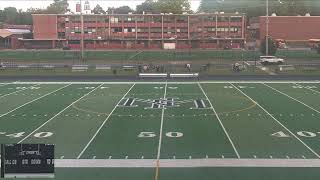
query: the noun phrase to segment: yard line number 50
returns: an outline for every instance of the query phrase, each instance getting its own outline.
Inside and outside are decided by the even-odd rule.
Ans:
[[[140,132],[140,134],[138,134],[138,137],[141,138],[152,138],[157,136],[155,132]],[[183,133],[179,132],[169,132],[165,133],[166,136],[172,138],[178,138],[183,136]]]

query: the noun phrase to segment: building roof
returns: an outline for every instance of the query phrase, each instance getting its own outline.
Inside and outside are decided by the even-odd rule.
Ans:
[[[20,29],[0,29],[0,37],[5,38],[12,35],[17,34],[27,34],[32,32],[30,30]]]
[[[229,16],[243,16],[246,14],[244,13],[231,13],[217,12],[215,13],[205,13],[187,14],[174,14],[170,13],[154,14],[148,14],[150,13],[142,14],[82,14],[85,16],[161,16],[159,15],[168,16],[191,16],[208,15]],[[81,14],[31,14],[34,16],[40,16],[38,15],[46,16],[50,15],[51,16],[78,16]]]

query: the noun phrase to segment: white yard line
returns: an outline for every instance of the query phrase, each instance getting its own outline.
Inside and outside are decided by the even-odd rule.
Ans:
[[[308,81],[295,81],[297,80],[291,81],[285,81],[279,80],[269,81],[271,80],[266,81],[260,80],[262,81],[248,81],[244,80],[234,81],[225,81],[214,80],[210,81],[184,82],[175,82],[173,81],[169,82],[161,81],[143,82],[139,81],[121,82],[104,81],[98,82],[80,82],[76,81],[72,82],[38,82],[36,83],[45,84],[70,84],[68,83],[77,84],[89,84],[87,85],[94,84],[103,84],[101,83],[108,84],[193,84],[204,83],[208,84],[213,83],[213,84],[218,83],[216,84],[235,83],[244,83],[248,84],[265,83],[310,83],[318,84],[320,83],[319,79],[318,81],[314,80]],[[10,83],[13,84],[34,84],[34,82],[13,82],[15,83]]]
[[[286,130],[294,137],[300,142],[309,150],[315,155],[319,158],[320,158],[320,155],[317,153],[311,148],[303,141],[298,137],[290,130],[285,126],[271,114],[257,102],[254,100],[252,98],[242,91],[237,87],[231,83],[230,83],[232,86],[245,96],[258,106],[265,112],[275,121],[280,125]]]
[[[66,87],[71,85],[70,82],[69,84],[53,91],[46,94],[30,101],[22,105],[11,110],[4,114],[0,115],[0,118],[14,111],[27,105],[40,99],[45,97],[58,91],[64,88],[66,88]]]
[[[168,168],[177,168],[216,167],[299,167],[304,168],[311,167],[320,167],[320,159],[220,159],[208,158],[206,159],[160,159],[161,167]],[[55,159],[55,167],[62,168],[155,168],[157,159]]]
[[[118,107],[122,99],[126,97],[127,95],[135,85],[134,83],[129,89],[118,102],[116,105],[108,115],[107,117],[101,125],[97,130],[93,136],[87,144],[80,153],[77,157],[77,159],[81,159],[80,158],[86,150],[90,145],[95,138],[98,134],[102,128],[106,123],[109,119],[117,107],[117,105]]]
[[[261,83],[264,85],[283,95],[297,102],[298,102],[303,105],[316,112],[320,114],[320,111],[317,110],[301,101],[297,99],[292,97],[293,96],[290,96],[287,94],[279,90],[268,85],[264,83]]]
[[[216,167],[300,167],[311,168],[316,167],[320,167],[320,159],[220,159],[208,158],[206,159],[160,159],[161,167],[168,168],[177,168]],[[55,159],[55,167],[62,168],[155,168],[157,159]]]
[[[320,94],[320,92],[309,87],[304,87],[307,89]],[[302,85],[295,83],[294,82],[295,85],[300,86]]]
[[[240,156],[233,142],[224,126],[220,118],[211,102],[206,93],[202,87],[200,83],[198,83],[198,85],[202,92],[206,98],[210,105],[212,110],[217,118],[224,132],[233,148],[234,152],[235,152],[238,158],[240,158]]]
[[[160,158],[161,151],[162,139],[163,129],[164,115],[165,107],[162,108],[161,119],[160,130],[158,146],[157,156],[157,160],[161,159]],[[165,84],[165,87],[164,94],[163,98],[166,99],[167,89],[167,84]]]
[[[73,105],[81,100],[87,96],[94,91],[101,87],[104,84],[102,84],[100,85],[84,95],[79,98],[75,101],[73,102],[62,110],[56,114],[52,117],[37,128],[21,140],[17,143],[19,144],[21,143],[28,138],[34,133],[40,129],[51,121],[56,117],[58,116]]]

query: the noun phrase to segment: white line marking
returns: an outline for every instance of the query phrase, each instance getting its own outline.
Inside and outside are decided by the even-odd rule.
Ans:
[[[33,101],[30,101],[22,105],[11,110],[4,114],[0,115],[0,118],[14,111],[27,105],[42,98],[47,96],[60,90],[66,87],[72,85],[70,84],[67,85],[62,87],[46,94],[42,96],[32,100]]]
[[[90,140],[80,153],[77,157],[77,159],[79,159],[89,146],[98,134],[102,128],[109,119],[115,110],[119,105],[122,99],[126,97],[127,95],[135,85],[134,83],[129,89],[118,102],[113,109],[109,114],[107,117],[98,129]]]
[[[56,114],[48,120],[33,131],[17,143],[19,144],[25,140],[29,137],[34,133],[47,124],[51,121],[56,117],[58,116],[70,107],[81,100],[87,96],[92,92],[96,90],[104,84],[102,84],[100,85],[94,89],[84,95],[75,101],[70,104],[62,110]]]
[[[1,96],[0,95],[0,100],[2,98],[10,95],[16,93],[23,91],[31,87],[32,87],[34,86],[30,86],[30,87],[19,90],[6,94],[5,94]]]
[[[258,106],[265,112],[275,121],[285,129],[294,137],[299,141],[308,149],[315,155],[319,158],[320,158],[320,155],[318,154],[304,142],[298,137],[290,130],[285,126],[278,120],[272,115],[264,108],[258,103],[242,91],[236,87],[236,86],[231,83],[230,84],[245,96],[253,102]]]
[[[233,142],[225,128],[220,118],[211,102],[207,95],[203,89],[200,83],[198,83],[198,85],[201,90],[203,94],[206,98],[212,109],[212,110],[217,118],[223,130],[229,141],[232,146],[232,147],[236,154],[239,159],[240,157],[240,156]]]
[[[218,159],[210,158],[208,159],[164,159],[160,160],[161,166],[166,168],[193,167],[320,167],[320,159]],[[109,168],[113,167],[124,168],[138,168],[136,167],[145,168],[152,168],[156,167],[156,159],[55,159],[55,166],[61,168],[71,168],[69,167],[78,168]]]
[[[171,81],[173,82],[167,82],[168,85],[169,84],[175,84],[173,85],[182,84],[194,84],[203,83],[207,84],[212,83],[218,84],[233,83],[244,83],[248,84],[267,83],[277,83],[281,84],[286,83],[300,83],[308,84],[312,83],[315,84],[319,84],[320,82],[320,81],[280,81],[274,80],[276,81],[210,81],[190,82],[177,82]],[[77,84],[89,84],[87,85],[94,84],[99,84],[103,83],[106,84],[155,84],[157,85],[162,84],[166,84],[166,82],[161,81],[159,82],[155,81],[151,82],[134,82],[136,81],[128,82],[110,82],[106,81],[96,82],[79,82],[75,81],[73,82],[38,82],[36,83],[45,84],[70,84],[68,83]],[[34,84],[34,82],[13,82],[15,83],[10,83],[13,84]]]
[[[165,107],[162,108],[161,119],[160,129],[159,140],[158,145],[157,160],[161,159],[160,158],[161,148],[162,142],[163,126],[164,119],[164,115]],[[167,84],[166,82],[164,90],[164,94],[163,99],[166,99],[167,89]]]
[[[320,114],[320,111],[319,111],[308,105],[302,102],[297,99],[294,98],[283,92],[279,90],[264,83],[261,83],[264,85],[283,95],[284,95],[293,100],[300,103],[305,106],[316,112]]]
[[[320,92],[309,87],[305,87],[305,89],[307,89],[317,93],[320,94]],[[294,82],[295,85],[300,86],[302,85],[295,83]]]

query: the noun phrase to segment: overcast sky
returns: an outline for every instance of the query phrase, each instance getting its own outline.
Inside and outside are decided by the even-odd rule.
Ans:
[[[17,9],[21,9],[25,10],[31,7],[38,8],[45,8],[54,1],[52,0],[0,0],[0,9],[11,6],[12,7],[16,7]],[[134,9],[135,9],[136,5],[140,4],[145,1],[143,0],[89,0],[91,9],[95,7],[97,5],[95,4],[100,4],[105,10],[109,7],[117,7],[126,5]],[[195,11],[198,7],[200,2],[200,0],[189,0],[191,3],[191,9]],[[80,1],[78,0],[68,0],[69,4],[69,8],[73,11],[75,11],[75,4]],[[83,2],[86,0],[82,0]]]

